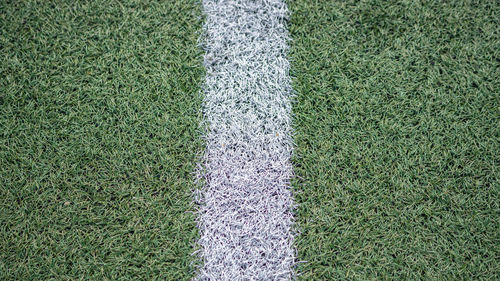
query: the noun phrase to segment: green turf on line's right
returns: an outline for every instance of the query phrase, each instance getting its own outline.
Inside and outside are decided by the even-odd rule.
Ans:
[[[197,133],[200,114],[199,86],[204,75],[197,41],[201,27],[199,1],[1,1],[0,6],[0,280],[187,280],[191,278],[192,247],[197,235],[193,215],[188,212],[191,203],[192,175],[196,152],[202,148]]]
[[[500,158],[499,141],[499,32],[500,6],[494,1],[423,1],[337,1],[292,0],[290,4],[292,45],[291,58],[297,100],[294,106],[296,142],[295,171],[298,177],[295,183],[298,225],[302,232],[297,239],[299,260],[307,261],[298,268],[303,280],[422,280],[471,279],[500,280],[500,218],[499,170]]]

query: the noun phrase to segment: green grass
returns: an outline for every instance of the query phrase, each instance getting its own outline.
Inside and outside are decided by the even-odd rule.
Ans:
[[[199,87],[203,74],[200,51],[197,46],[201,10],[197,1],[104,1],[0,1],[0,280],[188,280],[192,275],[192,245],[197,235],[190,204],[195,153],[201,148],[198,132],[200,96]]]
[[[297,97],[294,107],[296,151],[295,161],[297,178],[295,182],[298,226],[302,232],[296,242],[300,260],[307,261],[299,266],[302,280],[420,280],[424,279],[447,280],[500,280],[500,152],[499,148],[500,126],[500,39],[499,30],[500,6],[494,1],[337,1],[291,0],[289,4],[292,13],[290,29],[293,40],[290,54]]]
[[[295,157],[297,220],[302,233],[297,239],[302,280],[445,279],[500,280],[500,149],[500,62],[499,5],[494,1],[332,1],[290,0],[292,47],[290,54],[297,97],[294,107],[296,151]],[[203,74],[200,50],[196,47],[200,29],[198,1],[29,1],[0,1],[0,280],[188,280],[192,275],[192,245],[197,235],[190,204],[195,153],[203,148],[198,135],[200,98],[198,92]]]

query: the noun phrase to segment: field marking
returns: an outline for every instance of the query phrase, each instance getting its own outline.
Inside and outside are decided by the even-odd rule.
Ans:
[[[290,159],[292,152],[291,106],[292,90],[290,85],[288,52],[288,35],[286,23],[288,12],[285,0],[202,0],[205,17],[203,44],[205,50],[204,63],[206,74],[204,93],[203,114],[208,125],[205,133],[206,149],[200,165],[200,175],[205,183],[197,195],[199,206],[198,217],[200,256],[203,263],[195,280],[288,280],[294,277],[293,268],[296,254],[293,245],[292,225],[294,220],[292,213],[293,200],[290,185],[292,167]]]

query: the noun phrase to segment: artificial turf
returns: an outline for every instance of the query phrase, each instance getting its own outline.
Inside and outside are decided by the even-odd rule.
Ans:
[[[420,280],[424,279],[447,280],[500,280],[500,199],[499,146],[500,40],[499,31],[500,7],[497,1],[339,1],[290,0],[289,4],[291,12],[290,32],[292,37],[290,57],[297,96],[294,106],[294,121],[296,148],[294,161],[296,177],[294,184],[297,209],[297,227],[301,232],[296,241],[299,253],[301,280]]]
[[[302,280],[365,279],[500,279],[500,246],[499,111],[500,73],[499,5],[494,1],[334,1],[290,0],[291,61],[297,98],[294,105],[295,141],[295,191],[297,226],[301,232],[296,241],[301,262],[298,269]],[[203,73],[196,41],[199,36],[199,1],[29,1],[0,1],[0,279],[11,280],[115,280],[148,279],[186,280],[192,277],[192,244],[197,234],[189,202],[195,153],[203,149],[198,134],[200,99],[198,93]]]
[[[197,233],[191,209],[192,173],[197,151],[201,149],[198,131],[200,102],[199,87],[203,74],[200,51],[197,45],[200,27],[200,6],[197,0],[140,1],[35,1],[0,1],[0,280],[186,280],[192,277],[192,244],[196,239]]]

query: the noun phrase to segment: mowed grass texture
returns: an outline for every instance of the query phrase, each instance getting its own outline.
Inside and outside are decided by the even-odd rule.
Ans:
[[[499,132],[500,52],[499,28],[500,10],[496,1],[325,1],[293,0],[288,2],[292,13],[290,27],[293,40],[291,54],[295,89],[297,93],[294,111],[296,149],[294,162],[297,178],[295,182],[298,226],[301,231],[296,243],[302,263],[299,267],[302,280],[476,280],[500,280]]]
[[[192,249],[197,233],[190,205],[195,152],[202,148],[198,135],[200,98],[199,86],[204,75],[197,40],[199,36],[201,11],[197,1],[1,1],[0,7],[0,280],[188,280],[191,276]]]

